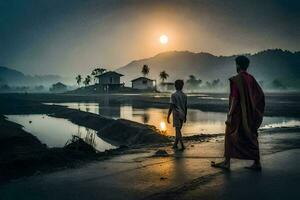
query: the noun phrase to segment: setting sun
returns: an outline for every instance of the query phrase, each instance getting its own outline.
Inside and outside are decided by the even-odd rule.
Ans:
[[[167,44],[168,42],[168,37],[165,35],[161,35],[160,38],[160,43],[163,44]]]

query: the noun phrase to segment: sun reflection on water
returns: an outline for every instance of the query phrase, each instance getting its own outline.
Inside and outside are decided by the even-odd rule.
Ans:
[[[170,124],[166,122],[168,113],[168,108],[148,108],[136,107],[132,105],[116,105],[92,103],[80,103],[55,103],[57,104],[66,106],[75,109],[79,109],[115,119],[119,119],[120,118],[130,120],[137,122],[154,126],[164,135],[173,136],[175,135],[175,131],[174,127]],[[187,122],[183,125],[182,130],[182,134],[186,136],[198,134],[215,134],[224,133],[225,127],[226,113],[204,112],[200,110],[194,109],[188,109],[187,118]],[[265,117],[262,126],[264,128],[282,126],[286,126],[290,127],[299,126],[299,120],[293,121],[293,119],[289,119],[281,117]],[[171,120],[172,122],[172,115]]]
[[[163,121],[161,121],[160,124],[160,131],[164,133],[166,133],[166,129],[167,131],[166,127],[166,123]]]

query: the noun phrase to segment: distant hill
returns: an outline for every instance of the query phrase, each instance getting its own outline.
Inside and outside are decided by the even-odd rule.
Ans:
[[[23,73],[13,69],[7,68],[9,67],[0,66],[0,84],[7,84],[11,86],[31,86],[40,85],[49,86],[54,83],[61,81],[62,79],[60,76],[56,75],[33,75],[35,76],[27,75],[23,74]]]
[[[142,65],[147,64],[150,69],[149,78],[155,79],[160,82],[159,77],[159,73],[164,70],[170,75],[167,81],[173,81],[176,79],[188,79],[189,75],[194,75],[204,81],[209,81],[219,79],[224,82],[226,82],[228,78],[235,74],[235,64],[234,60],[237,55],[229,56],[217,56],[207,53],[195,53],[187,51],[171,51],[169,52],[161,53],[153,57],[134,61],[126,65],[117,69],[116,71],[125,75],[123,79],[127,85],[130,85],[130,80],[141,76]],[[299,76],[300,72],[300,52],[296,52],[284,51],[280,49],[273,49],[259,52],[255,54],[247,54],[251,61],[249,70],[257,79],[259,81],[267,87],[272,87],[273,82],[276,81],[291,89],[295,88],[300,89],[300,80]]]

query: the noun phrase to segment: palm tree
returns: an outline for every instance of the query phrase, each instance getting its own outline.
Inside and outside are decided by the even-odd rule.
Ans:
[[[82,79],[81,75],[77,75],[76,78],[75,78],[78,85],[79,87],[80,85],[80,84],[82,80]]]
[[[149,69],[148,65],[143,65],[141,73],[142,73],[145,78],[149,73],[150,69]]]
[[[88,75],[83,82],[84,85],[87,86],[89,85],[91,80],[91,76]]]
[[[159,75],[160,77],[160,78],[162,81],[163,84],[164,82],[169,76],[170,75],[165,72],[167,71],[162,71],[162,73],[161,71]]]
[[[94,78],[94,82],[96,82],[96,76],[100,75],[106,72],[107,70],[103,68],[95,68],[92,72],[91,74]]]
[[[194,75],[190,75],[188,80],[186,81],[189,87],[192,91],[196,89],[196,90],[200,88],[199,87],[202,82],[202,80],[200,79],[196,79],[196,77]]]

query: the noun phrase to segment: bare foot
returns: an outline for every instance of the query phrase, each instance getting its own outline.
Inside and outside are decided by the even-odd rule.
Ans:
[[[174,145],[173,144],[172,149],[178,149],[177,144],[176,146]]]
[[[247,169],[257,171],[261,171],[262,169],[261,164],[258,164],[254,163],[254,164],[248,167],[244,167]]]
[[[182,149],[177,149],[180,151],[184,151],[185,149],[185,147],[180,148]]]
[[[230,168],[230,163],[229,162],[225,162],[225,161],[218,163],[214,163],[216,162],[212,161],[211,164],[212,167],[219,168],[227,170],[231,169]]]

